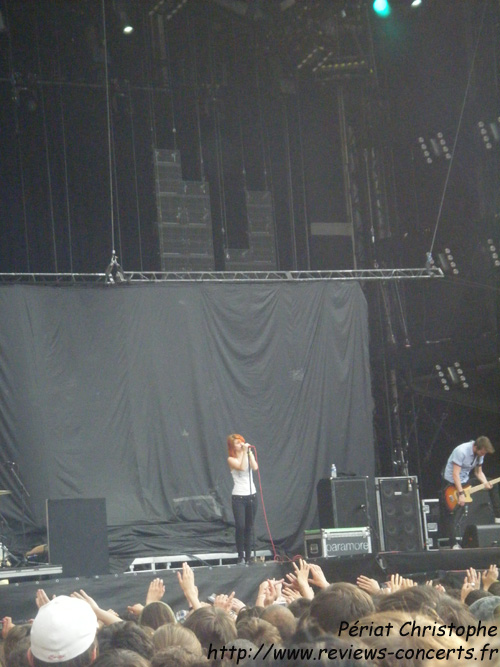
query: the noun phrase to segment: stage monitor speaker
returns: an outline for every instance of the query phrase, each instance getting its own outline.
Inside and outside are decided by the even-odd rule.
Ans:
[[[103,497],[93,499],[47,499],[46,506],[49,559],[50,564],[63,566],[63,576],[89,576],[109,573],[109,556],[107,532],[106,502]]]
[[[368,507],[367,484],[367,476],[357,478],[343,478],[321,479],[317,485],[317,497],[320,529],[363,527],[370,526]]]
[[[422,551],[424,547],[423,525],[419,495],[418,480],[416,476],[376,478],[375,482],[380,535],[380,545],[382,551],[396,551],[411,552]]]
[[[462,546],[466,548],[500,547],[500,525],[494,524],[490,525],[468,525],[466,526],[462,540]]]

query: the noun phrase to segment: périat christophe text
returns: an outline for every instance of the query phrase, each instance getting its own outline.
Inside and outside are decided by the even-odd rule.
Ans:
[[[216,648],[210,645],[207,655],[208,659],[229,658],[237,664],[244,660],[270,659],[284,662],[295,659],[319,660],[326,659],[336,660],[340,659],[359,660],[382,660],[388,656],[393,656],[401,660],[406,659],[447,660],[451,658],[462,660],[490,660],[495,656],[499,656],[500,651],[486,641],[480,646],[471,647],[461,646],[454,648],[400,648],[394,651],[383,648],[373,648],[356,646],[352,644],[344,647],[326,648],[296,647],[283,647],[272,644],[261,644],[256,650],[231,647]],[[413,620],[405,622],[395,631],[402,637],[446,637],[457,636],[465,641],[498,637],[498,627],[494,625],[487,625],[480,621],[476,625],[438,624],[421,624]],[[392,623],[380,624],[361,624],[357,622],[350,623],[343,621],[339,625],[338,636],[343,639],[362,639],[368,637],[389,637],[394,635],[395,627]]]

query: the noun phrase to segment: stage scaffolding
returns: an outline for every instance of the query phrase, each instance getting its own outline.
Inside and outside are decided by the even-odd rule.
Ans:
[[[251,271],[219,272],[215,271],[195,272],[163,272],[123,271],[124,279],[120,282],[108,282],[106,273],[0,273],[0,284],[29,284],[52,285],[94,284],[103,284],[115,287],[129,284],[175,282],[272,282],[289,281],[293,282],[310,281],[337,281],[341,282],[352,281],[390,281],[443,278],[444,274],[438,266],[430,268],[406,268],[318,271]]]

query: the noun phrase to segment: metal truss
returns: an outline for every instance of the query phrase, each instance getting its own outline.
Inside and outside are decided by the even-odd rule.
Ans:
[[[334,271],[233,271],[219,272],[215,271],[193,272],[163,272],[123,271],[125,280],[115,281],[104,273],[0,273],[0,284],[43,284],[56,285],[101,283],[103,284],[122,285],[134,283],[184,282],[270,282],[291,281],[295,282],[310,281],[392,281],[401,280],[443,278],[444,274],[439,267],[428,268],[340,270]]]

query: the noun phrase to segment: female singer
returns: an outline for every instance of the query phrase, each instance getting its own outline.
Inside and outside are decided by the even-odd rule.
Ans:
[[[227,437],[228,455],[228,463],[233,478],[232,505],[235,523],[236,546],[238,554],[238,563],[250,562],[251,553],[253,525],[257,507],[256,502],[256,490],[253,480],[252,471],[258,470],[258,465],[250,446],[240,434],[232,434]]]

